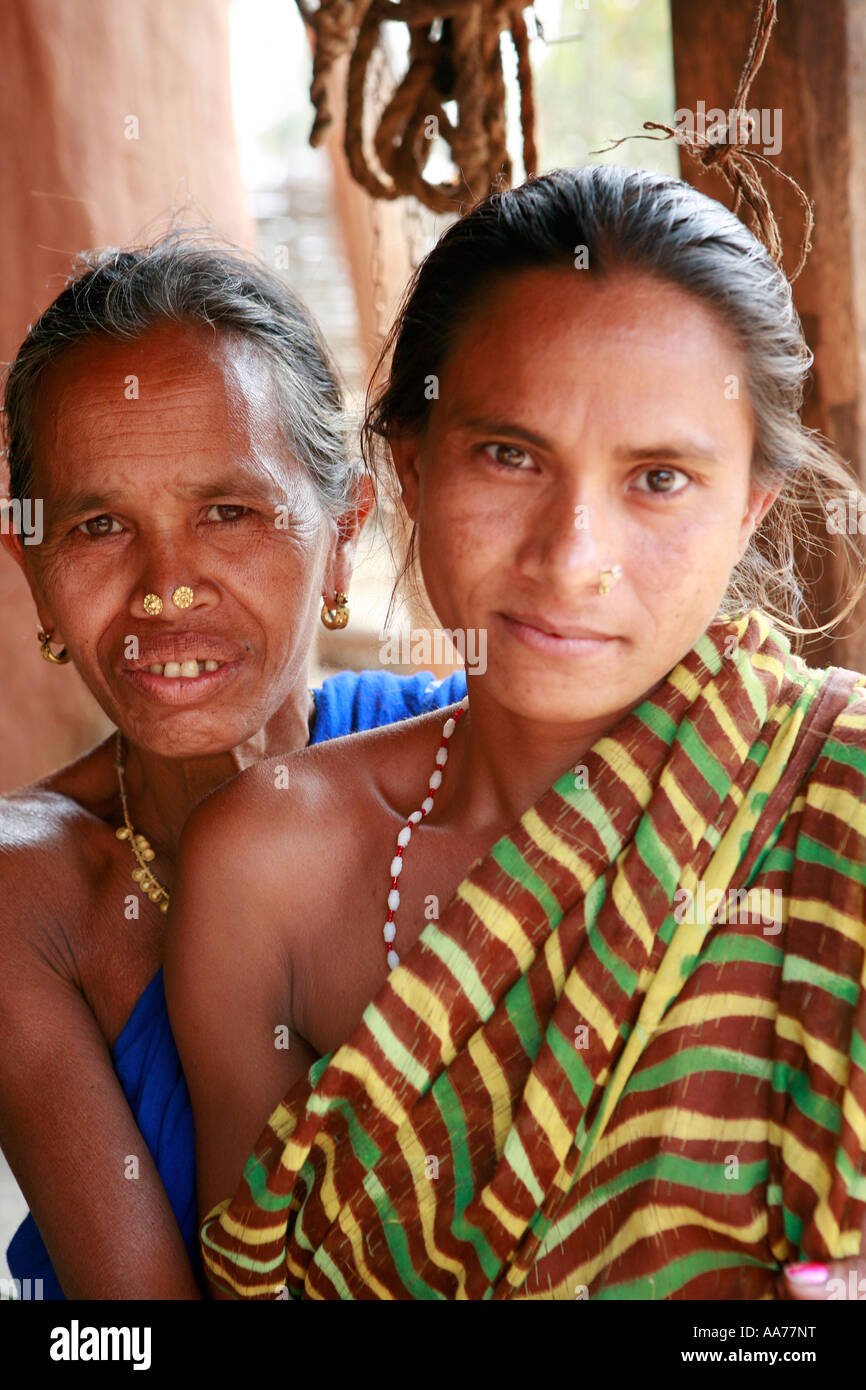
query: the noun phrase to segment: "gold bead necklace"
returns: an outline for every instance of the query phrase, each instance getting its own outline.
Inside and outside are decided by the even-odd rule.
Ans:
[[[135,832],[128,813],[124,777],[124,764],[121,733],[118,728],[116,739],[115,768],[117,772],[124,822],[115,832],[118,840],[127,841],[138,866],[132,872],[132,878],[143,892],[157,905],[162,913],[167,913],[170,899],[168,891],[148,866],[156,856],[146,836]]]
[[[146,836],[135,832],[129,817],[125,790],[123,749],[121,732],[118,728],[116,735],[115,767],[117,775],[124,819],[124,824],[115,831],[117,839],[128,843],[138,866],[132,872],[132,878],[143,892],[155,903],[163,914],[167,912],[170,900],[170,893],[148,866],[156,856]],[[311,707],[308,722],[308,732],[312,727],[316,711],[315,693],[311,690],[309,694]]]

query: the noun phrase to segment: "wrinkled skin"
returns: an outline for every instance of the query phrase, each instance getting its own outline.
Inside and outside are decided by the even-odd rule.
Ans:
[[[308,477],[279,433],[268,369],[245,341],[196,326],[168,325],[126,344],[103,338],[69,350],[48,370],[35,401],[34,496],[44,499],[44,541],[37,547],[2,538],[30,584],[39,624],[69,651],[82,679],[127,740],[126,777],[130,816],[157,852],[152,868],[171,891],[178,837],[190,810],[203,796],[261,758],[305,745],[312,705],[307,684],[308,652],[322,599],[349,588],[355,544],[370,504],[366,494],[339,519],[326,514]],[[67,1296],[197,1298],[199,1294],[164,1189],[114,1073],[109,1051],[162,960],[166,917],[143,896],[138,918],[127,917],[135,860],[113,832],[123,822],[111,738],[39,783],[0,800],[0,1023],[6,1061],[0,1073],[0,1141],[33,1212]],[[176,657],[226,659],[230,672],[193,690],[181,680],[133,676],[133,668]],[[175,608],[169,595],[181,583],[195,590],[191,608]],[[148,616],[142,602],[149,591],[163,598],[162,614]],[[123,1177],[130,1154],[140,1161],[137,1181]],[[74,671],[57,667],[58,697]],[[129,377],[137,377],[138,399],[127,399]]]

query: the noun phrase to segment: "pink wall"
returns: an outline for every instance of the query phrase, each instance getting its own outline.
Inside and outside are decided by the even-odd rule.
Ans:
[[[84,248],[141,240],[164,224],[173,209],[194,201],[193,221],[210,219],[230,241],[253,245],[238,163],[229,82],[228,0],[4,0],[0,8],[0,52],[4,53],[0,103],[0,360],[9,362],[32,320],[62,288],[73,256]],[[0,791],[18,786],[69,760],[109,731],[106,720],[70,666],[51,667],[39,656],[35,611],[24,581],[3,551],[0,566]]]

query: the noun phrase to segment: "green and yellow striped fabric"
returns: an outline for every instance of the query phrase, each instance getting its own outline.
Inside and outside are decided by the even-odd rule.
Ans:
[[[315,1065],[272,1114],[234,1194],[202,1222],[202,1251],[210,1278],[236,1297],[343,1299],[771,1299],[780,1263],[795,1259],[843,1258],[859,1253],[866,1205],[866,680],[852,672],[808,669],[760,611],[715,623],[649,698],[592,747],[580,772],[568,771],[467,876],[440,922],[430,922],[344,1044]]]

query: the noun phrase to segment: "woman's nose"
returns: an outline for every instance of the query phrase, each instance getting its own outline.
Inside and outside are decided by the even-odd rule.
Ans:
[[[554,576],[558,585],[571,584],[576,588],[597,590],[600,573],[604,566],[614,564],[619,557],[612,552],[609,529],[605,523],[599,503],[590,501],[549,506],[535,521],[527,538],[522,558],[524,571],[532,578],[549,581]]]
[[[219,603],[220,589],[214,578],[203,573],[179,553],[170,557],[153,558],[143,563],[130,593],[129,612],[136,619],[159,618],[171,620],[181,618],[184,614],[215,607]]]

